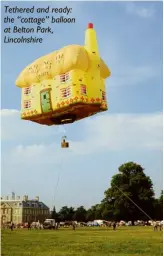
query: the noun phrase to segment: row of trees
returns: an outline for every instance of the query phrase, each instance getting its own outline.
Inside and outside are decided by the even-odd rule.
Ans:
[[[122,220],[129,221],[142,220],[155,219],[159,220],[163,219],[163,190],[159,198],[155,198],[152,180],[144,173],[144,169],[140,165],[133,162],[128,163],[124,164],[119,167],[119,173],[113,176],[111,182],[110,188],[107,189],[104,193],[104,198],[101,203],[93,206],[87,210],[82,205],[76,209],[72,207],[63,206],[58,213],[57,211],[56,213],[55,206],[52,212],[52,216],[51,217],[59,221],[71,220],[82,221],[80,222],[92,221],[95,219],[113,220],[117,221]]]

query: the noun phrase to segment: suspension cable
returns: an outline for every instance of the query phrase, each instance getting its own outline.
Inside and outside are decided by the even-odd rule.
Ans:
[[[153,220],[143,209],[139,206],[128,196],[121,190],[118,186],[114,185],[119,191],[133,203],[136,207],[146,215],[149,219],[153,221]]]

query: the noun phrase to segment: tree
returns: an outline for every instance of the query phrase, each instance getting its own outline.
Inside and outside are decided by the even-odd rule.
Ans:
[[[98,219],[102,219],[102,205],[100,204],[95,204],[97,205],[93,206],[94,216],[94,218],[98,220]]]
[[[101,215],[103,220],[108,220],[106,221],[113,220],[114,220],[113,209],[113,205],[112,200],[110,200],[107,198],[106,198],[102,200],[101,205]]]
[[[159,200],[160,203],[163,209],[163,191],[162,189],[161,194]]]
[[[86,212],[87,212],[85,208],[83,207],[85,206],[81,206],[77,208],[74,214],[74,220],[75,220],[79,222],[85,222],[86,220]]]
[[[87,210],[86,217],[86,219],[87,223],[89,221],[93,221],[95,218],[95,211],[94,213],[93,208],[91,208]]]
[[[161,194],[159,200],[159,220],[162,220],[163,218],[163,191],[162,189]]]
[[[73,207],[71,207],[67,209],[69,209],[69,210],[67,218],[67,220],[74,220],[74,217],[75,211]]]
[[[63,206],[59,212],[58,215],[59,213],[59,219],[62,221],[72,221],[73,219],[74,214],[75,212],[73,207],[70,207],[70,208],[66,206]]]
[[[51,218],[57,220],[58,218],[58,212],[57,214],[56,209],[54,205],[51,215]]]
[[[149,217],[145,215],[145,214],[135,206],[137,205],[151,217],[153,217],[153,209],[154,196],[153,185],[150,177],[146,176],[143,169],[140,165],[133,162],[128,163],[124,164],[119,167],[119,173],[113,176],[111,182],[111,187],[107,190],[105,192],[104,205],[104,209],[108,209],[110,215],[112,208],[113,215],[113,219],[118,220],[122,219],[127,220],[132,220],[132,221],[140,219],[148,219]],[[134,202],[132,204],[131,200]],[[105,215],[107,214],[105,211]]]
[[[160,197],[157,199],[156,198],[154,204],[155,214],[155,219],[158,220],[162,220],[163,218],[163,191],[162,189]]]
[[[98,219],[102,219],[102,206],[101,204],[97,204],[93,206],[87,211],[86,216],[86,221],[92,221]]]

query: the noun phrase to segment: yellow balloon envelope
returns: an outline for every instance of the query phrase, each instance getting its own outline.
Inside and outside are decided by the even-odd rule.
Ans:
[[[85,46],[75,45],[69,45],[57,51],[55,51],[47,55],[41,57],[29,65],[21,72],[16,81],[16,85],[22,89],[21,119],[30,120],[37,123],[47,125],[59,125],[67,123],[73,123],[73,122],[106,110],[108,109],[106,96],[105,79],[110,76],[110,70],[99,55],[96,34],[92,23],[89,23],[85,36]]]

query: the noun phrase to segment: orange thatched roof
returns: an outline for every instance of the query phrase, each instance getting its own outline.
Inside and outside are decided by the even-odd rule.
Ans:
[[[19,87],[25,87],[34,83],[36,83],[42,81],[46,79],[50,79],[57,75],[63,74],[70,71],[71,70],[75,69],[79,69],[83,71],[88,71],[89,67],[91,61],[89,55],[84,46],[76,45],[69,45],[57,51],[55,51],[47,55],[43,56],[39,58],[29,65],[21,72],[16,81],[16,85]],[[100,72],[101,76],[104,80],[106,78],[110,75],[110,71],[109,69],[102,59],[100,57]]]

